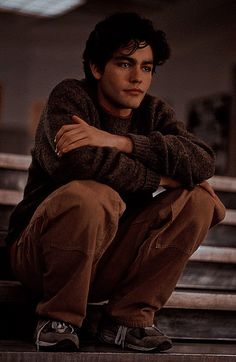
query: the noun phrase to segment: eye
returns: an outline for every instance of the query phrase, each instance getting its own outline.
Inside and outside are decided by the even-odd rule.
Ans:
[[[152,72],[152,67],[150,66],[143,66],[144,73],[145,72]]]
[[[118,63],[118,66],[122,68],[129,68],[130,67],[130,63],[126,62],[122,62]]]

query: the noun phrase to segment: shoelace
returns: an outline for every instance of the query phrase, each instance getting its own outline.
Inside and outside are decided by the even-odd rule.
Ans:
[[[124,326],[120,325],[122,326],[119,326],[115,340],[115,344],[120,345],[121,345],[124,350],[125,346],[125,340],[128,328],[129,327]],[[144,327],[144,329],[154,329],[158,331],[162,336],[163,334],[163,332],[158,329],[155,325],[153,325],[149,327]]]
[[[128,328],[129,327],[121,326],[123,325],[119,326],[115,340],[115,344],[120,345],[121,345],[124,350],[125,346],[125,339]]]
[[[74,332],[74,328],[69,324],[67,325],[63,322],[53,321],[52,324],[52,330],[53,328],[56,332],[60,333],[64,333],[69,326],[71,328],[71,332],[72,334]]]
[[[157,326],[153,324],[151,327],[145,327],[148,328],[152,328],[156,330],[162,335],[164,335],[164,334]]]

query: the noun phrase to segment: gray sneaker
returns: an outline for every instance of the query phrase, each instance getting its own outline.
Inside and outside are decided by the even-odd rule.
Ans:
[[[111,344],[120,346],[123,348],[127,348],[139,351],[157,351],[155,352],[162,351],[172,348],[172,344],[171,339],[162,332],[155,326],[145,327],[136,327],[132,328],[121,325],[118,325],[112,322],[107,322],[102,325],[98,336],[100,341]]]
[[[35,332],[35,342],[38,350],[57,351],[77,351],[79,348],[79,339],[74,327],[69,323],[51,320],[39,320]]]

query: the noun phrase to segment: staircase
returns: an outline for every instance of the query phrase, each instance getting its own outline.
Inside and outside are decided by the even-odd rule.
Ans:
[[[47,353],[36,352],[32,340],[32,336],[35,324],[34,313],[34,302],[26,289],[11,275],[7,259],[7,253],[4,242],[9,216],[14,206],[20,201],[27,177],[27,171],[31,158],[27,156],[1,153],[0,158],[0,307],[0,361],[64,361],[84,361],[88,362],[99,361],[176,361],[180,362],[191,361],[223,361],[227,362],[236,361],[236,232],[236,179],[218,176],[213,177],[210,182],[227,208],[226,218],[222,223],[210,230],[202,246],[194,253],[180,279],[175,290],[166,305],[156,316],[158,326],[173,338],[174,346],[170,351],[159,354],[133,353],[100,345],[93,341],[83,341],[81,351],[77,353]]]

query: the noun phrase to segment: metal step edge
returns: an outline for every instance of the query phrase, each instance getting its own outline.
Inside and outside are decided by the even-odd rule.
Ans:
[[[174,291],[165,305],[164,308],[196,309],[217,310],[225,310],[236,311],[236,293],[228,293],[220,291],[219,292],[207,291],[195,291],[178,289]],[[28,299],[24,289],[21,283],[17,281],[0,281],[0,302],[14,303],[21,302],[27,302]]]
[[[236,179],[235,177],[223,176],[218,176],[216,175],[214,176],[207,181],[211,184],[211,185],[216,191],[231,192],[236,192]]]
[[[194,290],[202,291],[204,293],[206,290],[206,285],[194,283],[194,282],[186,284],[185,283],[181,281],[181,277],[180,280],[177,284],[176,289],[181,289],[193,291]],[[209,293],[214,292],[215,292],[217,288],[217,292],[220,292],[225,293],[226,289],[226,287],[224,286],[220,287],[222,286],[207,286],[207,290]],[[235,288],[234,287],[230,287],[230,289],[227,285],[227,293],[233,293],[235,292]]]
[[[194,353],[185,353],[168,351],[168,353],[140,353],[128,351],[123,351],[117,349],[117,351],[94,352],[82,352],[82,351],[74,353],[53,352],[38,352],[26,351],[28,352],[20,351],[16,352],[8,351],[0,352],[0,361],[5,362],[14,362],[18,361],[25,362],[43,362],[47,361],[54,362],[74,362],[78,361],[85,362],[95,362],[99,361],[106,362],[155,362],[153,361],[165,362],[236,362],[236,356],[231,354],[211,353]]]
[[[228,209],[227,208],[226,213],[224,220],[220,223],[222,224],[229,225],[236,225],[236,210],[232,209]]]
[[[236,262],[236,248],[222,247],[208,246],[204,246],[202,245],[196,250],[189,260],[194,261],[209,262],[226,263],[235,264]]]
[[[23,196],[23,192],[14,190],[0,189],[0,204],[3,205],[15,206],[16,205],[22,200]]]
[[[12,169],[17,170],[22,170],[27,171],[31,161],[31,156],[27,155],[23,155],[7,153],[0,153],[0,168]]]
[[[197,292],[187,291],[181,291],[175,290],[163,308],[170,308],[193,309],[217,310],[227,310],[236,311],[236,294],[224,293]]]

